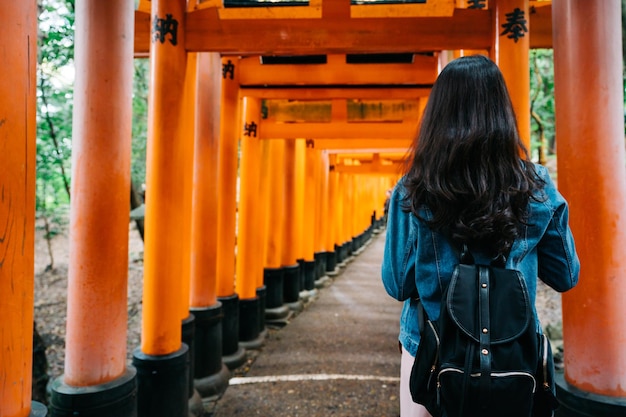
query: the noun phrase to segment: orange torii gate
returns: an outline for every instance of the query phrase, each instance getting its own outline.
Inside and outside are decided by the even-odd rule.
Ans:
[[[141,1],[135,16],[135,53],[149,55],[152,63],[146,228],[144,312],[141,348],[135,352],[136,370],[125,365],[119,317],[125,317],[125,244],[120,237],[127,228],[127,207],[99,199],[104,195],[127,195],[128,168],[125,156],[130,102],[126,99],[132,73],[126,60],[132,55],[132,2],[87,2],[78,0],[76,10],[76,70],[78,90],[75,123],[82,128],[75,134],[74,177],[86,182],[74,189],[72,205],[72,239],[77,249],[70,266],[68,333],[74,335],[66,357],[66,374],[53,387],[52,415],[71,415],[76,412],[112,415],[137,415],[134,394],[137,387],[139,416],[150,415],[155,410],[164,417],[186,414],[190,394],[188,347],[182,343],[182,323],[189,315],[190,280],[182,275],[191,246],[191,186],[194,145],[186,126],[195,122],[192,86],[203,79],[199,71],[191,71],[192,53],[214,52],[223,56],[347,54],[438,52],[445,50],[486,50],[502,68],[514,98],[523,137],[527,140],[527,48],[551,47],[554,34],[560,185],[571,206],[572,224],[582,264],[581,285],[563,298],[566,371],[558,383],[562,416],[611,416],[625,413],[626,320],[621,301],[625,288],[625,262],[619,254],[626,234],[621,213],[626,197],[623,136],[623,100],[620,51],[620,2],[569,0],[546,2],[522,0],[493,0],[482,10],[459,9],[453,0],[431,0],[424,4],[351,5],[349,0],[314,0],[302,7],[225,8],[219,0],[200,1],[168,0]],[[12,255],[0,258],[0,286],[3,290],[1,346],[0,369],[8,388],[0,396],[0,416],[26,416],[38,410],[30,401],[29,355],[32,351],[32,269],[34,214],[34,50],[36,1],[8,2],[0,19],[0,30],[7,42],[6,56],[16,70],[5,74],[3,91],[10,92],[0,98],[0,137],[12,139],[1,141],[2,192],[0,202],[0,253]],[[337,199],[345,179],[329,173],[328,197]],[[100,187],[104,174],[118,174],[108,185],[110,193],[91,194],[84,186]],[[502,30],[511,17],[524,17],[521,33]],[[220,94],[213,88],[213,106],[219,106],[232,90]],[[98,115],[119,120],[112,133]],[[248,279],[258,289],[260,276],[237,275],[237,282]],[[90,232],[104,228],[110,233],[99,234],[98,249]],[[229,294],[229,284],[217,278],[217,289]],[[252,261],[251,269],[260,270],[262,258]],[[203,304],[215,302],[209,289]],[[107,253],[106,265],[100,261],[102,250]],[[219,242],[228,237],[217,228]],[[251,301],[258,295],[241,292]],[[369,147],[378,148],[375,137]],[[19,251],[16,236],[22,236]]]

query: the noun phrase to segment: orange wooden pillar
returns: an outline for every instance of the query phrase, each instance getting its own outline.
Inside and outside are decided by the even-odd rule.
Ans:
[[[314,228],[312,237],[314,244],[315,275],[318,286],[322,286],[324,281],[328,279],[326,275],[325,259],[326,255],[325,250],[324,232],[325,210],[324,204],[327,204],[327,196],[324,195],[324,183],[327,178],[327,169],[324,165],[323,151],[315,149],[315,167],[315,199],[313,203],[315,207]]]
[[[617,0],[591,2],[558,0],[553,3],[553,22],[557,140],[558,148],[558,184],[571,207],[571,223],[581,264],[580,280],[577,287],[563,296],[563,320],[565,376],[557,381],[557,393],[562,405],[559,413],[563,416],[611,416],[626,415],[626,306],[623,301],[626,290],[626,259],[623,255],[626,244],[626,186],[621,41],[621,2]]]
[[[353,257],[354,215],[355,211],[354,210],[355,205],[354,202],[354,174],[345,174],[344,190],[343,188],[344,198],[343,227],[342,226],[343,237],[346,247],[347,261],[352,261]]]
[[[283,245],[281,253],[281,262],[284,273],[284,299],[286,304],[293,310],[299,311],[304,307],[300,298],[301,285],[300,274],[300,266],[298,262],[297,241],[297,235],[295,223],[297,205],[296,204],[296,147],[294,139],[286,139],[284,142],[284,203],[284,210],[282,218],[278,220],[283,222],[282,231]]]
[[[2,51],[3,61],[10,65],[0,79],[0,139],[0,187],[3,191],[0,200],[0,251],[0,293],[2,297],[0,304],[0,373],[3,382],[0,391],[0,415],[23,417],[29,416],[31,410],[32,360],[33,347],[34,257],[36,120],[37,5],[35,1],[4,2],[0,19],[0,37],[3,41]],[[32,410],[45,409],[41,404],[33,403]]]
[[[302,249],[303,263],[305,287],[312,291],[315,287],[316,276],[315,261],[315,241],[316,203],[316,175],[317,171],[315,141],[312,139],[305,139],[304,186],[304,199],[305,203],[303,208],[302,223]]]
[[[345,267],[348,255],[347,252],[347,244],[345,237],[344,229],[346,200],[346,173],[342,172],[337,172],[337,190],[336,211],[336,216],[334,220],[334,224],[336,229],[337,261],[339,267],[341,268]]]
[[[326,265],[326,274],[331,277],[336,276],[338,272],[338,238],[338,217],[337,208],[339,195],[338,194],[338,174],[335,168],[335,163],[336,155],[329,155],[329,183],[328,187],[327,216],[329,227],[326,237],[327,258]]]
[[[488,2],[493,10],[494,24],[494,45],[491,52],[491,57],[501,70],[507,85],[517,119],[518,127],[522,141],[528,150],[530,150],[530,82],[529,61],[529,0],[497,0]]]
[[[306,201],[305,197],[306,193],[307,179],[306,168],[307,148],[305,139],[295,139],[295,183],[295,214],[294,221],[295,245],[294,249],[300,269],[301,296],[304,302],[317,295],[314,279],[311,280],[312,275],[309,274],[309,278],[307,281],[307,259],[308,251],[306,250],[305,235],[305,211]]]
[[[180,281],[178,312],[181,322],[181,340],[188,348],[189,360],[188,381],[190,398],[192,398],[194,389],[193,382],[195,353],[194,349],[195,317],[189,310],[189,303],[191,287],[191,249],[192,209],[194,162],[194,140],[196,119],[197,53],[190,53],[187,57],[187,61],[181,112],[181,122],[176,136],[181,146],[181,167],[179,183],[182,190],[182,199],[178,208],[182,211],[181,222],[176,238],[179,242],[180,269],[179,273]]]
[[[263,222],[265,242],[263,273],[266,290],[266,302],[265,319],[270,322],[283,320],[289,314],[289,309],[284,303],[284,271],[282,265],[282,255],[284,247],[284,227],[285,195],[284,191],[285,187],[285,144],[283,140],[274,139],[263,141],[262,147],[267,149],[260,161],[265,168],[261,177],[264,184],[261,188],[261,195],[266,197],[256,207],[265,206]]]
[[[229,375],[228,369],[222,362],[222,305],[217,299],[217,272],[218,166],[220,127],[220,115],[222,74],[221,57],[215,53],[198,53],[197,58],[196,106],[193,184],[193,192],[191,218],[191,252],[190,267],[191,271],[189,309],[195,318],[195,326],[193,338],[193,372],[196,388],[202,397],[208,397],[224,391],[227,387]]]
[[[184,104],[184,91],[187,60],[184,35],[186,2],[182,0],[152,0],[151,5],[151,35],[150,56],[151,70],[146,169],[147,190],[146,194],[143,311],[141,348],[134,351],[133,363],[138,371],[138,416],[150,415],[173,416],[187,415],[188,411],[189,385],[189,363],[188,346],[181,343],[182,332],[181,328],[182,280],[188,280],[189,276],[181,276],[184,262],[180,239],[186,213],[183,211],[185,194],[180,180],[185,175],[184,142],[180,135],[185,120],[182,111]]]
[[[242,365],[245,361],[245,349],[239,345],[239,297],[235,290],[235,260],[238,164],[239,160],[239,114],[240,110],[239,89],[239,63],[236,58],[222,58],[222,75],[219,154],[218,159],[218,179],[217,244],[216,278],[217,284],[217,296],[223,307],[222,334],[222,357],[223,361],[229,369],[234,369]]]
[[[262,253],[257,246],[259,241],[257,234],[261,232],[261,219],[257,210],[260,167],[260,152],[259,133],[261,104],[259,99],[244,96],[242,117],[243,127],[243,136],[241,142],[240,187],[238,210],[236,280],[235,288],[240,298],[239,309],[240,317],[239,340],[243,345],[254,345],[259,342],[260,330],[259,325],[260,305],[256,291],[259,280],[259,274],[263,274],[260,257]]]
[[[135,397],[136,389],[135,370],[126,367],[128,240],[131,131],[132,108],[131,103],[133,70],[132,57],[133,42],[129,34],[133,32],[132,4],[118,0],[104,3],[76,2],[75,84],[74,97],[71,204],[70,209],[70,253],[68,279],[66,348],[64,375],[53,383],[51,408],[54,415],[96,414],[102,416],[117,410],[128,417],[136,412]]]

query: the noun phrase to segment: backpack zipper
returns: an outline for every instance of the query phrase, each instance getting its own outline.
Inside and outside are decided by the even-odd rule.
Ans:
[[[532,392],[535,393],[537,384],[535,377],[531,373],[519,371],[510,371],[508,372],[501,372],[491,373],[491,377],[499,378],[502,377],[519,376],[528,377],[533,381],[533,387]],[[437,397],[439,402],[439,392],[441,387],[440,378],[443,373],[448,372],[455,372],[463,375],[464,371],[456,368],[445,368],[440,371],[437,377]],[[470,373],[470,377],[476,378],[481,376],[481,372]]]

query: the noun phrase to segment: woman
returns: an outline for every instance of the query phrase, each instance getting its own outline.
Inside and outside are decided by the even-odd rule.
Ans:
[[[402,417],[430,415],[423,407],[412,402],[408,386],[409,377],[419,341],[416,298],[418,294],[428,315],[433,321],[439,317],[441,293],[450,281],[453,268],[459,261],[457,248],[467,243],[477,263],[488,264],[495,256],[508,254],[505,267],[521,271],[524,278],[534,307],[538,277],[555,290],[562,292],[571,289],[578,281],[579,265],[572,235],[568,225],[568,208],[566,202],[556,189],[545,168],[531,163],[519,136],[515,116],[502,74],[494,63],[484,56],[468,56],[452,61],[443,69],[432,89],[413,148],[413,154],[405,175],[395,187],[390,200],[382,274],[383,283],[389,295],[404,302],[400,323],[399,339],[402,351],[400,395]]]

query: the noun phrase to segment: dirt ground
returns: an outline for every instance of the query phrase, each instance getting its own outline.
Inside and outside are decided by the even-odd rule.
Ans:
[[[35,305],[34,316],[37,329],[45,344],[48,363],[48,374],[52,380],[63,373],[65,341],[67,286],[69,251],[68,226],[62,226],[54,227],[60,232],[51,239],[52,259],[52,268],[50,254],[42,225],[37,224],[35,242]],[[130,361],[133,350],[139,346],[140,340],[140,328],[143,267],[143,242],[133,221],[129,225],[129,262],[128,285],[128,336],[127,355]]]

